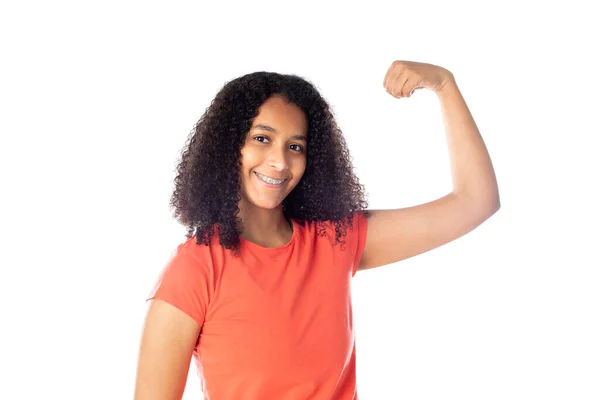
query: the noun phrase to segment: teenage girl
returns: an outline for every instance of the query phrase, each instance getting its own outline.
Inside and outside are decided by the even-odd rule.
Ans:
[[[187,227],[186,240],[177,247],[153,288],[141,339],[135,390],[135,400],[181,399],[192,358],[197,368],[205,399],[218,400],[344,400],[357,399],[356,384],[355,345],[350,292],[351,279],[357,271],[392,264],[443,245],[471,231],[497,211],[500,205],[496,178],[485,145],[451,72],[436,65],[394,60],[383,80],[384,89],[395,98],[409,98],[415,90],[426,88],[436,93],[441,104],[452,170],[453,192],[436,200],[412,207],[388,210],[367,210],[363,187],[354,174],[346,144],[328,104],[312,84],[297,76],[263,72],[249,74],[228,82],[216,96],[191,133],[178,166],[171,203],[176,218]]]

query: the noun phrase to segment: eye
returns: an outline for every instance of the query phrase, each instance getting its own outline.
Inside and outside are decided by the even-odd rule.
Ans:
[[[297,146],[299,149],[296,151],[301,152],[304,150],[302,146],[300,145],[295,144],[290,146]]]
[[[255,140],[261,138],[269,140],[265,137],[263,136],[258,136],[253,138]],[[263,143],[265,142],[263,142],[259,140],[259,142]]]

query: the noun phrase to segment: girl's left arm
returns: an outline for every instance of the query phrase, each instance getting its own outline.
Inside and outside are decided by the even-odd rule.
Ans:
[[[429,64],[399,61],[395,61],[389,69],[383,85],[391,95],[398,98],[410,97],[415,89],[428,88],[437,94],[441,106],[450,158],[453,189],[451,193],[433,201],[415,206],[388,210],[369,210],[366,242],[358,270],[369,269],[397,262],[433,249],[459,238],[474,229],[486,220],[500,208],[499,192],[493,166],[486,147],[472,116],[452,74],[443,68]]]
[[[441,90],[436,92],[441,105],[451,166],[453,193],[470,203],[472,207],[476,207],[484,214],[496,211],[500,206],[499,192],[495,174],[490,157],[481,135],[462,95],[453,77],[450,82]]]

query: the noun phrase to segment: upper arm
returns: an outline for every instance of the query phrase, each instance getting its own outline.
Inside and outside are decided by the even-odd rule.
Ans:
[[[169,400],[180,400],[184,392],[192,356],[201,327],[195,320],[185,313],[172,305],[159,299],[154,299],[150,303],[143,329],[140,346],[134,400],[148,400],[152,399]]]
[[[488,218],[497,210],[487,206],[476,206],[466,198],[459,196],[453,192],[434,201],[406,208],[387,210],[369,210],[368,227],[365,248],[362,255],[358,269],[363,270],[397,262],[425,252],[457,239],[474,229]]]

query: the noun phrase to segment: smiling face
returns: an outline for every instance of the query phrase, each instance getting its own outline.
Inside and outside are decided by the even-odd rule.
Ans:
[[[254,120],[252,126],[247,134],[244,145],[241,151],[241,200],[240,209],[248,209],[254,207],[265,209],[274,209],[281,206],[282,202],[299,182],[306,168],[306,154],[307,122],[304,112],[297,106],[280,97],[276,96],[268,99],[260,106],[258,115]]]

